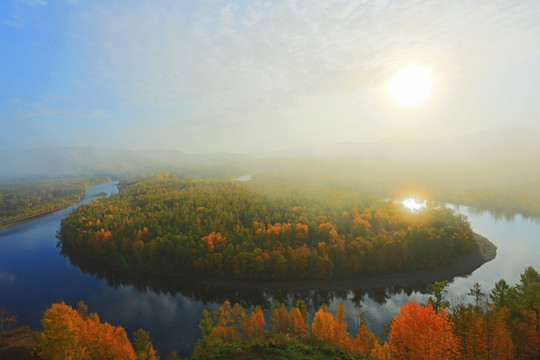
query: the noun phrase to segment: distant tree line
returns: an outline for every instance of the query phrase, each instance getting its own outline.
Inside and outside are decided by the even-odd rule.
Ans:
[[[443,201],[470,206],[482,210],[486,210],[496,214],[510,217],[516,214],[520,213],[526,217],[531,216],[540,217],[540,189],[535,185],[523,186],[495,188],[485,188],[479,187],[466,190],[456,191],[457,190],[440,191],[437,196]]]
[[[408,212],[400,205],[370,197],[318,186],[294,183],[270,182],[254,182],[244,183],[219,180],[196,180],[182,179],[169,174],[159,174],[147,180],[132,184],[115,196],[99,199],[81,206],[63,220],[58,236],[63,247],[74,249],[105,262],[128,268],[152,272],[220,278],[276,280],[291,279],[315,279],[354,278],[379,274],[433,268],[451,263],[453,259],[472,250],[476,243],[470,225],[463,216],[454,214],[450,209],[429,208],[419,213]]]
[[[182,169],[177,172],[183,176],[208,178],[227,177],[232,178],[251,173],[254,179],[286,179],[307,184],[330,184],[335,189],[373,194],[383,198],[398,199],[405,195],[415,195],[428,200],[467,205],[506,216],[512,216],[518,213],[528,216],[540,216],[540,189],[537,185],[540,180],[540,169],[535,161],[491,162],[473,160],[462,162],[428,162],[366,161],[356,159],[285,158],[261,160],[250,163]]]
[[[44,213],[69,206],[83,198],[86,187],[111,180],[107,178],[65,178],[63,179],[31,180],[12,182],[6,182],[0,183],[0,226],[5,225],[34,216],[38,214]]]

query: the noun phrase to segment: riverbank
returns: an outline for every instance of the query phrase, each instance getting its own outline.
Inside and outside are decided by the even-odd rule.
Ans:
[[[28,326],[22,326],[14,330],[4,332],[0,336],[0,359],[7,360],[37,360],[41,359],[38,354],[40,349],[38,339],[39,333],[31,330]]]
[[[51,214],[57,211],[71,207],[84,199],[90,187],[100,184],[110,182],[111,178],[92,178],[84,179],[68,179],[48,180],[45,184],[31,182],[27,183],[24,182],[13,185],[4,185],[9,187],[8,197],[14,194],[27,201],[33,203],[33,206],[23,207],[17,213],[0,217],[3,219],[16,217],[8,221],[0,222],[0,230],[1,230],[33,220],[37,218]],[[54,195],[54,191],[61,191],[61,195]],[[99,195],[106,194],[102,192],[94,195]],[[5,195],[0,192],[0,196]],[[39,199],[49,199],[47,201]],[[31,214],[24,214],[25,212]]]
[[[133,270],[106,263],[99,259],[93,258],[73,248],[62,250],[62,254],[69,257],[73,265],[78,266],[83,271],[108,280],[112,284],[134,284],[141,288],[149,287],[161,291],[168,291],[172,293],[181,292],[191,288],[198,289],[221,288],[256,290],[294,290],[298,291],[321,290],[337,290],[368,289],[433,283],[435,281],[450,280],[456,277],[468,275],[485,263],[496,258],[496,246],[483,236],[475,233],[476,246],[471,252],[455,259],[453,265],[434,269],[423,270],[407,273],[395,273],[355,279],[322,281],[318,280],[264,281],[224,279],[212,279],[201,277],[185,276]]]
[[[0,230],[1,230],[36,219],[37,218],[48,215],[55,212],[69,207],[72,206],[83,199],[84,195],[81,198],[71,203],[64,206],[58,207],[48,210],[34,214],[26,216],[22,218],[14,220],[4,223],[0,224]]]
[[[218,286],[223,286],[239,288],[256,288],[264,290],[272,289],[293,290],[337,290],[360,289],[369,289],[408,285],[432,283],[436,281],[450,280],[456,277],[465,276],[470,274],[479,267],[496,258],[497,247],[486,238],[480,235],[475,233],[476,246],[471,252],[455,259],[452,265],[444,267],[407,273],[400,273],[388,274],[356,279],[325,281],[277,281],[268,282],[245,280],[201,280],[206,284]]]

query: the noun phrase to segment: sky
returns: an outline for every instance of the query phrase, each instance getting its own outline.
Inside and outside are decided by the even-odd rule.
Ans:
[[[0,151],[57,146],[90,146],[127,149],[170,149],[193,153],[275,151],[312,145],[346,142],[368,142],[393,136],[418,137],[451,136],[505,128],[540,129],[540,2],[536,0],[415,1],[242,1],[4,0],[0,2]],[[407,108],[391,100],[385,88],[393,74],[410,64],[425,67],[433,77],[433,91],[422,104]]]

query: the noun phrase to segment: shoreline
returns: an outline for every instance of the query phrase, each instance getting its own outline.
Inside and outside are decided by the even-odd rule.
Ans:
[[[44,211],[34,214],[26,216],[22,218],[10,221],[6,223],[0,224],[0,231],[16,225],[18,225],[35,219],[44,216],[48,215],[57,211],[62,210],[68,208],[81,201],[84,197],[84,195],[78,200],[77,200],[70,204],[52,209]]]
[[[397,286],[432,283],[436,281],[451,280],[456,277],[467,276],[484,264],[496,258],[496,246],[483,236],[475,233],[476,246],[471,252],[455,259],[452,265],[444,267],[407,273],[399,273],[379,275],[356,279],[330,280],[325,281],[319,280],[262,281],[252,280],[218,279],[203,277],[179,275],[137,270],[129,270],[117,265],[108,263],[99,259],[94,258],[72,247],[67,251],[62,246],[64,255],[70,258],[69,252],[76,257],[84,258],[89,262],[85,264],[91,268],[105,266],[111,271],[117,270],[116,275],[117,280],[123,279],[128,282],[136,282],[137,278],[157,283],[166,282],[183,282],[213,287],[253,290],[297,290],[301,291],[318,290],[341,290],[387,288]],[[82,263],[75,261],[73,265],[81,268]]]
[[[296,280],[290,281],[273,281],[269,282],[250,280],[200,280],[205,284],[215,286],[243,288],[255,288],[263,290],[277,289],[284,290],[336,290],[365,289],[386,288],[396,286],[410,285],[432,283],[436,281],[451,280],[456,277],[460,277],[467,276],[484,264],[496,258],[496,246],[486,238],[476,233],[475,237],[477,244],[475,248],[469,253],[455,259],[452,265],[444,267],[407,273],[399,273],[379,275],[364,278],[322,281],[318,280],[310,280],[302,281]]]
[[[48,215],[57,211],[65,209],[70,207],[82,201],[87,195],[87,191],[89,187],[97,185],[104,184],[105,183],[98,183],[94,184],[89,184],[80,195],[78,199],[70,203],[63,206],[55,207],[55,208],[30,215],[25,216],[21,218],[9,221],[0,225],[0,231],[1,231],[10,227],[24,223],[35,219],[44,216]],[[113,180],[109,180],[109,182]]]

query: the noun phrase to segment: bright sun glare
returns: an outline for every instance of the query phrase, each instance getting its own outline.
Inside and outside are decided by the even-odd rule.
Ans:
[[[401,203],[407,208],[412,211],[418,211],[418,210],[423,208],[426,207],[426,201],[418,202],[417,202],[415,198],[410,198],[403,200]]]
[[[433,88],[434,80],[429,69],[422,66],[410,65],[403,68],[394,74],[387,85],[386,89],[392,99],[398,104],[409,107],[421,104],[430,94]]]

